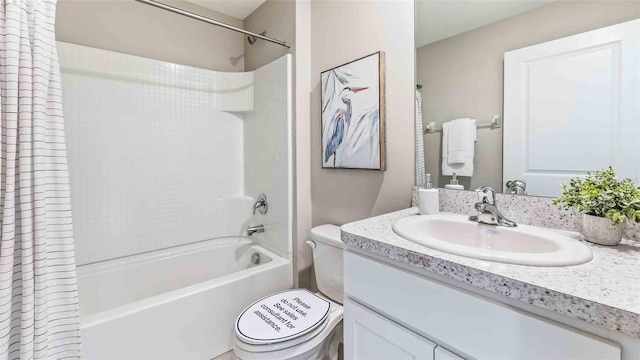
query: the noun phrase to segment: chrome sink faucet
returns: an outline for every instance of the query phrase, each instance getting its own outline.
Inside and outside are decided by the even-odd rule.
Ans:
[[[475,190],[479,201],[473,207],[478,211],[478,215],[470,216],[468,221],[472,221],[485,224],[509,227],[517,227],[516,223],[504,217],[499,211],[497,207],[495,190],[489,187],[485,186]]]

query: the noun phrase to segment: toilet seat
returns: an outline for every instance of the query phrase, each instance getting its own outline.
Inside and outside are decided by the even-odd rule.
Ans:
[[[234,352],[238,358],[245,360],[305,360],[314,359],[319,356],[318,352],[328,348],[336,341],[342,343],[342,330],[343,308],[340,304],[330,301],[331,306],[329,314],[325,323],[311,332],[292,340],[277,343],[260,345],[244,343],[237,335],[234,341]]]
[[[248,306],[238,317],[236,321],[235,331],[238,339],[245,344],[261,346],[269,344],[277,344],[282,343],[288,347],[294,346],[306,341],[321,332],[327,324],[331,303],[325,299],[314,294],[305,289],[295,289],[276,293],[263,298]]]
[[[291,348],[309,341],[315,338],[324,331],[328,324],[329,317],[325,322],[314,330],[296,338],[286,341],[279,342],[270,344],[264,344],[260,345],[247,343],[243,341],[238,337],[238,347],[250,352],[260,353],[265,352],[270,352],[279,350],[284,349]]]

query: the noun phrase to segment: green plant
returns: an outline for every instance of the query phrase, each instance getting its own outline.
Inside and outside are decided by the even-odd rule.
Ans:
[[[586,178],[571,178],[568,186],[563,183],[562,188],[563,193],[560,198],[555,199],[553,203],[563,209],[574,208],[589,215],[611,219],[615,227],[626,219],[640,223],[640,187],[635,185],[631,179],[626,178],[621,181],[616,180],[614,169],[610,167],[607,169],[588,174]]]

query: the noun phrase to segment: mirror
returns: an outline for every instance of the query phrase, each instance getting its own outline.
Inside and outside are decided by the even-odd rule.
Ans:
[[[461,186],[468,190],[487,185],[500,192],[553,197],[561,195],[560,183],[612,165],[620,178],[629,177],[640,184],[640,4],[636,1],[543,1],[416,0],[416,62],[417,76],[416,115],[418,121],[421,114],[423,139],[425,172],[430,174],[435,187],[450,185],[454,171]]]

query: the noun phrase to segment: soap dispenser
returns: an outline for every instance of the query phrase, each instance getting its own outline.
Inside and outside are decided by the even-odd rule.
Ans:
[[[457,175],[455,171],[452,174],[452,178],[450,181],[450,183],[445,185],[445,188],[448,189],[460,190],[464,190],[464,186],[459,184],[458,180],[457,179]]]
[[[419,213],[422,215],[430,215],[439,213],[439,193],[438,189],[433,188],[431,181],[431,175],[427,173],[426,178],[426,188],[420,188],[418,191],[418,201]]]

